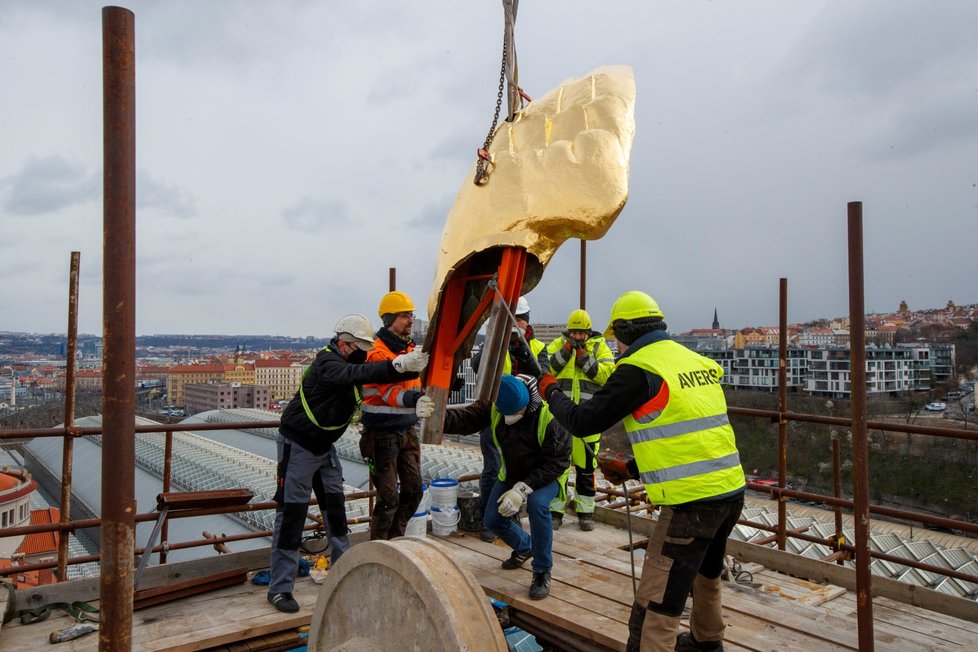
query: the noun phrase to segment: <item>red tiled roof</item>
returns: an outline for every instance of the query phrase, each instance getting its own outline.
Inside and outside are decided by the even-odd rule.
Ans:
[[[58,551],[58,532],[42,532],[27,535],[18,550],[27,556],[54,552]],[[30,525],[50,524],[56,522],[60,519],[60,510],[54,506],[49,508],[31,511]]]
[[[9,474],[0,472],[0,492],[10,490],[19,485],[23,481],[21,478],[10,475]]]

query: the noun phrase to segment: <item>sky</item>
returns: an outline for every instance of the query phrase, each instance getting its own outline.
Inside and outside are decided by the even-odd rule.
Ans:
[[[894,0],[580,1],[523,0],[515,23],[520,83],[532,98],[605,64],[633,65],[637,94],[628,204],[604,238],[587,244],[587,306],[597,329],[604,329],[613,300],[626,290],[644,290],[657,299],[673,332],[710,327],[715,308],[726,329],[778,324],[779,278],[787,278],[790,323],[848,314],[847,202],[862,201],[866,312],[890,312],[905,299],[912,310],[978,302],[976,229],[978,209],[978,3]],[[492,0],[291,2],[159,0],[124,4],[135,13],[137,160],[137,334],[250,334],[327,336],[340,315],[359,311],[379,325],[375,307],[389,285],[389,268],[425,317],[443,224],[488,130],[495,104],[503,29],[502,4]],[[0,331],[66,332],[70,251],[80,251],[79,331],[102,332],[102,4],[85,0],[0,2]],[[572,239],[559,250],[529,298],[532,322],[559,323],[579,304],[580,244]]]

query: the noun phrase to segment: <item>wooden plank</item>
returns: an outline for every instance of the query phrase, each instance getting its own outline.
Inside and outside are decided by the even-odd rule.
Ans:
[[[216,573],[241,567],[251,570],[267,568],[269,561],[269,550],[267,548],[220,555],[194,560],[146,567],[140,582],[140,589],[148,589],[208,576]],[[100,582],[99,576],[60,583],[22,589],[17,592],[17,609],[32,608],[53,602],[93,601],[99,599]]]
[[[565,602],[560,596],[569,595],[566,588],[544,600],[532,602],[526,595],[526,585],[474,567],[470,570],[488,595],[502,601],[519,610],[543,619],[562,628],[573,632],[580,637],[592,641],[603,649],[624,650],[627,637],[627,624]],[[621,617],[627,619],[627,615],[622,613]]]
[[[619,574],[609,573],[600,569],[596,570],[589,568],[570,558],[555,553],[554,565],[551,570],[552,580],[585,591],[594,598],[612,599],[630,608],[632,601],[630,581],[626,584]],[[511,548],[485,543],[472,537],[454,541],[458,546],[488,555],[495,560],[502,561],[510,556]],[[528,573],[529,562],[521,572]],[[502,571],[509,574],[514,571]],[[529,585],[529,576],[525,581]],[[492,565],[498,567],[498,562]],[[627,585],[627,597],[625,594]]]

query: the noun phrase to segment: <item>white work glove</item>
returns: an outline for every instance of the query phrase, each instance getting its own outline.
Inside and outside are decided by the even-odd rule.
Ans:
[[[498,501],[499,506],[498,510],[501,516],[508,517],[512,516],[518,512],[525,501],[527,496],[533,491],[528,485],[523,482],[518,482],[512,488],[501,495]]]
[[[405,373],[410,372],[419,373],[424,370],[428,362],[429,353],[419,350],[415,350],[397,357],[391,362],[398,373]]]
[[[425,418],[429,417],[434,413],[435,405],[434,400],[425,395],[419,397],[415,407],[416,416],[419,418]]]

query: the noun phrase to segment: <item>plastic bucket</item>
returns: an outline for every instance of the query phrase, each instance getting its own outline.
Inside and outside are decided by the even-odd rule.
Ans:
[[[470,532],[480,532],[483,528],[483,517],[480,493],[473,491],[461,491],[458,496],[458,501],[460,516],[459,529]]]
[[[460,519],[460,513],[458,509],[453,507],[452,508],[433,506],[431,512],[432,533],[437,536],[447,536],[455,532]]]
[[[433,510],[440,507],[450,508],[456,508],[459,485],[458,481],[454,479],[441,478],[439,479],[433,479],[430,484],[430,508]]]
[[[405,536],[426,537],[427,525],[427,513],[420,513],[422,514],[417,514],[408,520],[405,529]]]
[[[415,517],[419,514],[427,514],[430,508],[431,496],[428,483],[423,481],[423,492],[422,499],[415,513]]]

